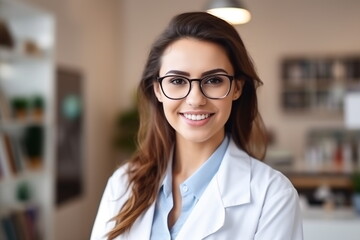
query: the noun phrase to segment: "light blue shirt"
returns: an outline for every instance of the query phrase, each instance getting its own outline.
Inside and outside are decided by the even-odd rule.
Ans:
[[[182,200],[182,209],[179,217],[169,231],[168,224],[168,217],[169,213],[173,207],[172,184],[172,170],[171,163],[168,168],[164,179],[160,189],[156,203],[155,210],[151,232],[151,240],[166,240],[175,239],[177,235],[207,186],[218,170],[229,143],[229,137],[226,136],[221,144],[210,157],[197,171],[179,186]]]

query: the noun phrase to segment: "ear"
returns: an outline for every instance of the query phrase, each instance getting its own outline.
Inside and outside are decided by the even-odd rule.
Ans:
[[[233,82],[235,83],[234,85],[233,100],[234,101],[236,100],[241,96],[244,83],[244,81],[240,79],[237,79]]]
[[[156,81],[153,85],[153,89],[156,96],[159,102],[162,102],[162,93],[160,88],[160,84],[157,82]]]

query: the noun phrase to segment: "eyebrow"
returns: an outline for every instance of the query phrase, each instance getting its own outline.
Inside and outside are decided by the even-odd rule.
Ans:
[[[215,69],[214,69],[207,71],[203,72],[201,75],[201,77],[203,77],[207,75],[218,73],[223,73],[228,74],[228,72],[223,69],[219,68]],[[184,71],[176,70],[172,70],[168,71],[165,75],[172,74],[181,75],[185,76],[190,77],[190,73]]]

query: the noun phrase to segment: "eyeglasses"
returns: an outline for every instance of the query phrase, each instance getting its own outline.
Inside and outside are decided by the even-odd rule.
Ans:
[[[162,91],[167,98],[174,100],[179,100],[187,97],[191,90],[192,86],[191,82],[199,82],[201,93],[206,97],[210,99],[223,99],[229,94],[234,77],[229,75],[223,74],[217,74],[206,76],[200,79],[190,79],[186,77],[177,75],[169,75],[157,78],[157,80],[160,84]]]

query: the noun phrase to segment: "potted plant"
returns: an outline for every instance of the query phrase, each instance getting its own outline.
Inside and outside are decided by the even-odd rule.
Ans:
[[[29,104],[28,105],[28,100],[24,97],[15,97],[11,100],[11,104],[13,112],[14,117],[18,119],[22,119],[26,118]]]
[[[353,205],[356,211],[356,212],[360,214],[360,171],[356,171],[352,174],[351,178],[353,187]]]
[[[16,197],[19,202],[26,203],[30,201],[32,196],[32,192],[31,190],[30,183],[26,181],[23,181],[18,184],[16,192]]]
[[[45,105],[43,97],[39,95],[37,95],[32,98],[32,103],[31,105],[32,109],[32,113],[35,119],[41,120],[43,116],[44,106]]]
[[[43,152],[44,144],[44,131],[42,126],[34,125],[25,128],[23,141],[24,151],[25,149],[25,154],[28,160],[29,167],[34,169],[35,168],[41,167],[42,161]]]

